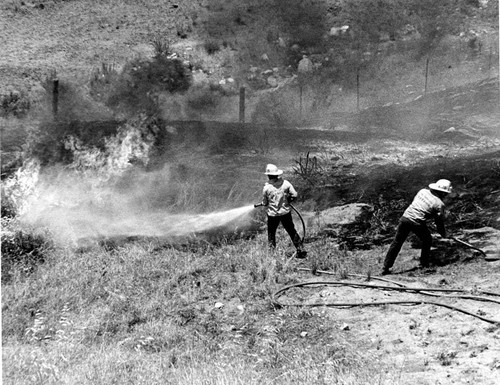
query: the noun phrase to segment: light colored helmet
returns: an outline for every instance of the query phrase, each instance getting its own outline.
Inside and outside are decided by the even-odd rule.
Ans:
[[[278,176],[283,174],[283,171],[279,169],[278,168],[276,165],[272,164],[268,164],[266,167],[266,169],[265,174],[268,175],[274,176]]]
[[[445,179],[441,179],[434,183],[429,184],[429,188],[433,190],[439,191],[447,193],[451,193],[452,189],[451,183],[449,180]]]

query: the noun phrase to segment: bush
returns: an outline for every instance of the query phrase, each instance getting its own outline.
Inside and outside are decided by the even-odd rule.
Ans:
[[[2,284],[9,282],[16,273],[25,276],[29,275],[35,271],[38,265],[44,263],[48,251],[52,248],[53,244],[50,238],[45,234],[31,230],[21,229],[5,230],[4,225],[2,223],[1,258],[2,265],[1,272],[1,276]]]
[[[157,97],[158,93],[167,91],[171,93],[185,91],[190,87],[192,80],[191,73],[187,67],[178,59],[170,59],[163,55],[159,55],[152,60],[136,59],[126,64],[122,72],[116,79],[111,78],[110,83],[105,101],[108,106],[116,111],[131,114],[139,112],[146,112],[149,116],[158,113],[158,106]]]
[[[26,94],[22,92],[16,91],[11,91],[4,95],[0,95],[0,117],[7,117],[11,115],[16,117],[21,118],[26,116],[30,108],[30,102]]]
[[[219,46],[218,42],[217,42],[213,40],[209,40],[204,43],[204,47],[206,51],[210,56],[220,50],[220,46]]]

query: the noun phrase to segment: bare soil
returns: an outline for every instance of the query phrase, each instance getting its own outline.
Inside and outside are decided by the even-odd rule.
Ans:
[[[378,362],[383,371],[380,379],[381,383],[416,384],[498,384],[500,365],[499,325],[486,322],[467,314],[436,305],[423,303],[411,305],[390,305],[334,308],[320,307],[314,310],[338,324],[342,332],[349,336],[359,351]],[[409,269],[384,278],[410,287],[466,290],[466,295],[476,295],[490,298],[497,303],[455,298],[432,297],[419,293],[404,293],[392,291],[344,286],[319,285],[313,288],[290,290],[283,302],[289,302],[291,298],[297,302],[321,304],[350,303],[354,304],[390,301],[434,301],[456,307],[478,315],[500,321],[499,288],[498,281],[500,270],[500,262],[486,262],[472,252],[471,259],[424,271]],[[369,281],[361,275],[338,280],[338,273],[331,272],[335,277],[322,274],[318,277],[312,277],[305,272],[304,281],[327,281],[356,282],[397,287],[394,283],[382,282],[373,277]],[[405,246],[399,257],[396,268],[415,266],[418,262],[419,251]],[[371,263],[377,266],[384,248],[375,248],[362,257],[363,270]],[[497,292],[496,296],[479,295],[478,290]]]

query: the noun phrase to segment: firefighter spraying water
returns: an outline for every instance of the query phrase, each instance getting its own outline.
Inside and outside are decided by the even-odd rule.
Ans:
[[[273,164],[268,164],[265,173],[268,177],[268,180],[265,184],[263,190],[263,198],[261,203],[255,205],[255,207],[266,206],[268,229],[267,227],[269,249],[273,250],[276,246],[276,232],[279,225],[281,223],[290,237],[296,249],[296,258],[305,258],[307,254],[303,247],[303,241],[297,232],[295,228],[291,213],[292,208],[291,203],[296,199],[298,195],[292,184],[287,180],[281,178],[283,171]]]

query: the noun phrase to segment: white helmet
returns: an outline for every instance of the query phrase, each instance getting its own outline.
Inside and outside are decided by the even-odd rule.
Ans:
[[[434,183],[429,184],[429,188],[433,190],[440,191],[446,193],[451,193],[452,190],[451,183],[449,180],[445,179],[441,179]]]
[[[283,171],[279,169],[278,168],[276,165],[272,164],[268,164],[266,167],[266,169],[265,174],[268,175],[274,176],[278,176],[283,174]]]

